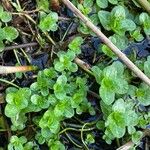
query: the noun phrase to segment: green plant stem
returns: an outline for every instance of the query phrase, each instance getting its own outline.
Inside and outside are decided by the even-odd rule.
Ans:
[[[63,42],[66,36],[70,29],[73,24],[73,22],[71,22],[65,33],[62,38],[60,42]]]
[[[13,86],[17,88],[18,88],[20,87],[15,84],[11,82],[4,79],[1,79],[0,77],[0,82],[3,82]]]
[[[140,4],[140,6],[150,14],[150,3],[146,0],[136,0],[136,2]]]
[[[81,133],[81,138],[82,142],[84,145],[86,150],[90,150],[89,149],[85,142],[84,141],[83,136],[84,128],[87,124],[88,126],[88,123],[85,123],[82,128]]]
[[[85,132],[91,131],[95,129],[95,127],[91,127],[91,128],[84,129],[80,128],[82,129],[70,128],[66,128],[59,132],[59,135],[65,132],[70,130],[80,132],[82,131]],[[87,122],[86,124],[88,124]]]
[[[53,45],[56,46],[56,44],[53,39],[52,39],[48,33],[49,32],[43,32],[44,34]]]
[[[129,69],[134,72],[136,76],[137,74],[137,78],[138,77],[148,85],[150,86],[150,79],[135,65],[125,54],[121,52],[119,48],[112,43],[99,29],[99,28],[94,25],[89,19],[90,18],[88,18],[82,14],[80,10],[79,10],[68,0],[61,0],[69,9],[73,11],[73,13],[77,15],[83,22],[84,23],[105,43],[118,57]]]
[[[13,50],[18,64],[21,65],[20,61],[17,54],[16,49]]]
[[[30,59],[24,50],[22,48],[20,49],[29,63],[31,64],[31,60]]]
[[[118,138],[116,138],[116,142],[118,147],[120,147],[120,143]]]
[[[79,145],[74,141],[72,140],[70,136],[69,136],[67,132],[65,132],[66,135],[71,142],[77,147],[81,149],[83,147]]]

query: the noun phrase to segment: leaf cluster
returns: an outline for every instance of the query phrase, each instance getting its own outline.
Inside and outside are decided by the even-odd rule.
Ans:
[[[17,89],[11,87],[7,89],[7,94],[6,98],[7,104],[5,108],[5,115],[11,119],[12,125],[11,129],[14,131],[19,130],[23,130],[26,126],[27,120],[29,119],[27,113],[38,113],[42,112],[39,117],[34,117],[32,120],[36,125],[39,130],[38,134],[35,136],[39,143],[42,144],[45,142],[49,145],[49,147],[53,149],[62,147],[61,148],[65,149],[61,142],[59,141],[59,137],[58,135],[61,128],[61,123],[64,119],[68,118],[72,118],[76,114],[81,114],[84,112],[88,112],[94,115],[94,109],[92,109],[91,105],[88,101],[86,97],[87,95],[87,91],[88,87],[86,85],[86,79],[79,77],[75,77],[70,73],[77,71],[77,66],[75,71],[70,68],[70,64],[75,64],[72,62],[76,55],[81,52],[80,47],[83,41],[82,37],[76,37],[69,45],[69,50],[63,53],[66,57],[64,60],[66,61],[69,53],[73,54],[73,57],[71,59],[69,58],[67,63],[62,61],[62,55],[58,55],[59,59],[58,59],[64,66],[64,70],[58,70],[56,66],[48,68],[38,72],[37,79],[29,88],[21,88]],[[24,143],[16,142],[19,143],[20,148]],[[16,141],[18,140],[21,142],[16,136]],[[11,142],[13,148],[13,142]]]
[[[0,52],[2,52],[4,50],[5,46],[6,45],[2,42],[5,40],[9,41],[10,42],[11,42],[18,37],[19,33],[18,33],[17,29],[16,29],[12,26],[4,26],[3,28],[3,23],[7,23],[11,21],[12,20],[12,16],[11,13],[10,13],[6,11],[5,12],[3,8],[0,4],[0,21],[1,19],[0,24]]]

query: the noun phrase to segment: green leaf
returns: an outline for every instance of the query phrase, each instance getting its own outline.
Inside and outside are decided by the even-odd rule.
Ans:
[[[90,134],[87,134],[87,136],[85,141],[88,145],[89,144],[95,143],[94,135]]]
[[[149,78],[150,76],[150,56],[146,59],[148,60],[144,62],[144,72]]]
[[[108,87],[112,87],[113,85],[113,89],[114,88],[113,84],[115,80],[112,79],[116,79],[118,76],[118,72],[116,66],[115,68],[115,64],[114,66],[112,65],[105,67],[103,71],[103,74],[104,78],[108,78],[106,79],[109,80],[106,82],[105,81],[105,85]],[[108,81],[110,82],[112,82],[112,83],[110,86],[109,83],[107,83]]]
[[[108,0],[111,4],[115,4],[114,5],[118,3],[118,0]]]
[[[103,44],[102,47],[102,49],[103,53],[112,58],[117,57],[115,55],[109,47]]]
[[[78,68],[77,64],[73,63],[72,62],[71,66],[68,67],[68,70],[71,72],[77,72]]]
[[[58,14],[54,12],[52,12],[50,13],[42,18],[41,18],[40,22],[39,27],[42,31],[56,31],[58,27],[58,25],[56,24],[58,20]]]
[[[105,126],[105,122],[101,120],[96,123],[96,127],[100,130],[104,130]]]
[[[111,24],[110,19],[110,12],[104,11],[102,10],[98,12],[98,16],[102,25],[105,29],[109,31],[110,29],[111,31],[110,22]]]
[[[141,33],[141,29],[140,28],[136,28],[134,31],[130,32],[131,37],[132,37],[137,41],[139,42],[143,40],[144,38],[142,34]]]
[[[43,97],[37,94],[33,94],[31,97],[31,102],[35,105],[36,105],[40,108],[44,108],[42,109],[47,108],[49,107],[49,103],[47,99],[44,98],[46,97]]]
[[[60,85],[65,85],[67,82],[67,77],[64,75],[62,75],[58,77],[56,83]]]
[[[128,108],[126,108],[126,114],[125,112],[126,120],[126,125],[129,126],[136,126],[137,125],[139,121],[137,113],[131,109],[132,107]],[[129,110],[130,109],[132,110]]]
[[[128,128],[128,132],[130,135],[135,133],[136,131],[135,127],[131,126],[128,126],[127,130]]]
[[[19,34],[17,30],[13,27],[9,26],[5,27],[3,29],[5,33],[5,38],[9,41],[11,42],[19,36]]]
[[[31,93],[30,89],[26,88],[21,88],[15,93],[8,93],[6,97],[6,102],[7,100],[8,104],[14,105],[17,107],[15,108],[22,109],[23,109],[27,107],[28,106],[28,102],[30,98]]]
[[[4,11],[3,11],[0,17],[3,23],[4,22],[6,23],[12,20],[12,16],[11,13]]]
[[[91,7],[86,7],[81,4],[78,4],[78,8],[84,15],[88,15],[92,10]]]
[[[82,101],[83,101],[84,95],[82,93],[78,92],[74,94],[72,99],[71,100],[71,104],[73,108],[77,108]]]
[[[4,10],[2,6],[0,4],[0,18],[1,18]]]
[[[141,13],[139,16],[140,23],[143,25],[145,34],[148,35],[150,35],[150,18],[148,14],[146,13]]]
[[[83,44],[83,40],[82,37],[77,37],[75,38],[71,41],[71,42],[68,47],[69,47],[70,50],[74,52],[74,53],[78,55],[79,54],[81,53],[81,47],[80,49],[82,42]]]
[[[92,7],[93,3],[93,0],[84,0],[83,4],[85,8],[86,7]]]
[[[91,69],[95,77],[96,81],[96,82],[100,84],[102,79],[102,72],[98,66],[93,66]]]
[[[52,143],[54,144],[50,144],[50,146],[51,150],[65,150],[65,146],[59,141],[55,141],[55,142]]]
[[[103,117],[105,121],[112,112],[112,105],[107,105],[102,101],[100,101],[100,107],[103,113]]]
[[[38,86],[38,82],[35,82],[31,84],[30,89],[33,91],[38,91],[39,87]]]
[[[46,77],[51,78],[51,79],[57,77],[57,73],[54,68],[50,67],[52,68],[44,69],[44,73]]]
[[[117,34],[113,34],[115,35],[109,37],[109,38],[113,43],[114,44],[120,49],[123,50],[126,48],[127,48],[128,44],[128,40],[125,36],[121,35],[123,36]],[[102,46],[102,51],[108,56],[113,58],[117,57],[115,55],[110,48],[105,45]]]
[[[115,98],[115,93],[112,88],[111,86],[112,82],[107,81],[105,80],[107,79],[103,79],[102,82],[102,84],[99,90],[100,97],[101,97],[105,104],[109,105],[112,104]],[[107,84],[111,87],[107,87],[104,85],[102,85],[106,83],[107,82]]]
[[[51,108],[49,108],[44,114],[39,123],[39,125],[42,129],[47,128],[53,133],[56,134],[59,130],[60,129],[60,125],[59,121],[60,121],[59,117],[56,116]]]
[[[114,103],[112,108],[114,112],[126,113],[125,112],[125,103],[123,99],[118,99],[118,100],[114,102],[116,103]]]
[[[67,106],[65,110],[64,115],[66,118],[70,118],[74,116],[74,110],[71,106]]]
[[[6,116],[11,118],[15,116],[17,116],[17,115],[20,111],[20,109],[17,109],[14,105],[8,104],[7,104],[5,108],[5,114]]]
[[[125,19],[126,15],[124,7],[120,5],[116,6],[115,6],[111,12],[111,19],[115,19],[115,18],[119,20],[120,19]]]
[[[118,112],[115,112],[111,113],[108,117],[108,118],[106,122],[106,127],[108,126],[114,136],[115,137],[120,138],[124,136],[125,132],[125,119],[123,113]]]
[[[56,83],[54,86],[54,93],[56,97],[57,98],[61,100],[63,100],[66,96],[66,92],[63,85],[59,84]]]
[[[141,137],[142,139],[143,133],[140,131],[135,132],[132,136],[132,142],[136,144],[139,142],[140,142]]]
[[[117,61],[115,62],[113,62],[112,67],[114,67],[117,72],[117,76],[119,77],[123,76],[124,70],[124,66],[121,62]]]
[[[2,43],[2,40],[6,39],[6,37],[4,29],[0,28],[0,40]]]
[[[128,84],[129,83],[122,78],[119,78],[115,80],[116,84],[115,88],[115,92],[119,94],[124,94],[128,92],[128,87],[129,89]]]
[[[37,6],[38,4],[38,9],[43,10],[43,11],[48,12],[49,10],[49,3],[51,3],[47,0],[36,0]]]
[[[132,31],[136,29],[136,24],[130,19],[125,19],[121,21],[121,28],[125,30],[126,31]]]
[[[142,105],[146,106],[150,105],[150,99],[149,101],[150,97],[150,92],[149,94],[150,87],[146,84],[142,83],[139,88],[136,92],[137,99]]]
[[[96,0],[96,4],[101,8],[105,8],[108,7],[108,0]]]
[[[54,65],[55,70],[60,72],[64,71],[65,67],[66,66],[62,65],[64,64],[58,61],[56,61],[55,60]]]

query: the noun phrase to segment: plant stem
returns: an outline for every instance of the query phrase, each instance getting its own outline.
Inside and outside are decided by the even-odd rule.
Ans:
[[[35,42],[31,42],[31,43],[22,44],[9,46],[5,47],[4,51],[8,50],[12,50],[15,49],[28,47],[37,46],[39,44]]]
[[[92,68],[86,63],[77,57],[74,59],[74,61],[75,63],[88,73],[93,76],[93,73],[88,69]]]
[[[116,138],[117,146],[120,147],[120,143],[118,138]]]
[[[82,128],[81,133],[81,138],[82,142],[84,145],[86,150],[90,150],[89,149],[85,142],[83,138],[83,134],[84,128],[87,124],[88,126],[88,123],[85,123]]]
[[[74,140],[73,141],[67,132],[65,132],[66,135],[71,142],[77,147],[81,149],[82,149],[82,146],[78,145]]]
[[[80,131],[86,132],[91,131],[95,129],[95,127],[91,127],[91,128],[82,129],[70,128],[66,128],[59,132],[59,135],[65,132],[70,130],[78,132],[82,132]],[[88,124],[87,122],[86,124]]]
[[[135,74],[136,75],[147,84],[150,86],[150,80],[136,65],[131,61],[130,60],[126,55],[119,50],[119,48],[114,45],[104,34],[100,31],[98,27],[97,27],[85,16],[68,0],[62,0],[62,2],[80,18],[83,22],[84,23],[101,39],[114,53],[118,56],[120,60],[123,60],[121,61],[125,63],[128,68],[134,72]]]
[[[1,79],[0,77],[0,82],[3,82],[11,85],[17,88],[18,88],[20,87],[15,84],[11,82],[4,79]]]
[[[136,0],[136,2],[140,4],[140,6],[144,9],[150,14],[150,3],[146,0]]]

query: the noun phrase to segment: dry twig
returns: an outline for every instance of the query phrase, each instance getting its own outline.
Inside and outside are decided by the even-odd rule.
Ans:
[[[6,74],[10,73],[23,72],[31,71],[36,69],[36,67],[32,66],[0,66],[0,74]]]
[[[150,3],[146,0],[136,0],[138,4],[139,3],[143,9],[145,9],[150,15]]]

